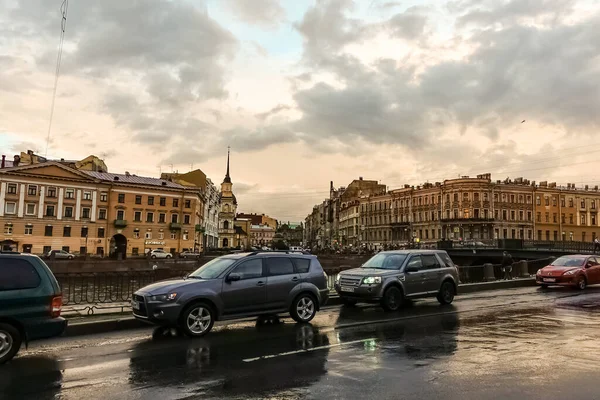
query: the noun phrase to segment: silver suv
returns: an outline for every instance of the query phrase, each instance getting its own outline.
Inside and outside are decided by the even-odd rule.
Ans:
[[[360,301],[369,302],[379,302],[386,311],[397,311],[402,305],[404,299],[410,299],[428,297],[436,297],[441,304],[450,304],[456,295],[459,281],[458,270],[446,252],[441,250],[406,250],[381,252],[375,255],[359,268],[344,271],[337,276],[335,288],[345,305],[353,305]]]
[[[253,252],[228,255],[213,259],[183,279],[162,281],[145,287],[134,293],[132,303],[133,315],[139,320],[163,326],[179,326],[187,335],[195,337],[203,336],[211,330],[215,321],[262,315],[271,315],[288,312],[296,322],[308,322],[312,320],[321,306],[327,302],[329,294],[326,275],[316,256],[285,252]]]

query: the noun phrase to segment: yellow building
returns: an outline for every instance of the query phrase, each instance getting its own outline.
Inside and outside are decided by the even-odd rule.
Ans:
[[[3,228],[0,244],[5,248],[40,254],[59,249],[81,254],[110,255],[116,257],[141,254],[152,249],[163,249],[174,253],[189,249],[199,249],[202,242],[200,230],[203,202],[200,190],[161,179],[142,177],[130,174],[117,174],[87,170],[78,170],[62,162],[46,161],[8,168],[0,169],[0,224]]]

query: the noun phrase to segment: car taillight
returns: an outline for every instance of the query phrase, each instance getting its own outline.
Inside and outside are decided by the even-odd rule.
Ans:
[[[51,316],[52,318],[56,318],[60,316],[62,308],[62,295],[60,295],[52,298],[51,305]]]

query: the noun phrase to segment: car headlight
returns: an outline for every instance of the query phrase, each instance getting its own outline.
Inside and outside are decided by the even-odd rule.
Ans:
[[[578,271],[576,270],[570,270],[568,271],[567,271],[563,274],[566,275],[573,275]]]
[[[339,284],[341,277],[341,276],[342,275],[338,274],[335,279],[335,283],[338,284]]]
[[[541,275],[542,274],[542,270],[540,269],[538,269],[536,275]]]
[[[156,295],[150,296],[150,301],[157,302],[164,302],[173,301],[177,298],[177,293],[168,293],[170,294]]]
[[[366,277],[363,279],[363,283],[366,284],[377,284],[381,283],[381,277]]]

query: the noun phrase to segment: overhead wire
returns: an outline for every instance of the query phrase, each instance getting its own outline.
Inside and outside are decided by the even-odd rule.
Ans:
[[[62,16],[61,21],[61,28],[57,59],[55,73],[55,77],[51,105],[50,115],[47,135],[46,142],[45,157],[47,157],[52,125],[55,106],[55,102],[58,82],[60,74],[60,69],[61,65],[64,41],[65,34],[67,21],[68,7],[68,0],[63,0],[61,5],[60,10]]]

